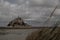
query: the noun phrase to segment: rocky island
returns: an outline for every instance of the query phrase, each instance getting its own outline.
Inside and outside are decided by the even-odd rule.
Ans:
[[[24,20],[20,17],[15,18],[14,20],[10,21],[8,25],[7,26],[11,28],[30,28],[30,25],[29,25],[23,21]]]

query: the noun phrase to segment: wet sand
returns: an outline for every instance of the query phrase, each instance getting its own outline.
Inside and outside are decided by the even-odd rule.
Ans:
[[[32,34],[30,33],[39,29],[0,29],[0,40],[25,40],[28,35],[28,34]]]

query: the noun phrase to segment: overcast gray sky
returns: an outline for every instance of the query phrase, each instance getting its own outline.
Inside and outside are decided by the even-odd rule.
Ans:
[[[35,25],[40,25],[40,23],[39,22],[41,22],[44,23],[44,21],[46,21],[48,19],[49,16],[54,9],[55,6],[58,5],[59,8],[56,9],[56,11],[54,13],[53,17],[51,19],[49,23],[50,23],[49,25],[51,25],[51,22],[53,25],[54,21],[59,20],[60,19],[60,16],[59,15],[60,15],[60,9],[59,8],[60,8],[60,0],[0,0],[0,25],[3,25],[4,24],[4,25],[7,25],[7,23],[13,19],[19,16],[22,17],[23,19],[27,21],[34,21],[34,23],[31,22],[30,24],[33,24],[34,25],[35,24]],[[53,23],[52,22],[53,21]],[[28,23],[29,23],[29,22]]]

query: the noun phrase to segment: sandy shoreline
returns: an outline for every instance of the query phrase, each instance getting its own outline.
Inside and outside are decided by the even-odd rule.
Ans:
[[[1,32],[0,36],[0,40],[25,40],[28,35],[28,34],[32,34],[30,33],[39,29],[0,29],[0,34]],[[5,34],[4,35],[4,33],[5,33]]]

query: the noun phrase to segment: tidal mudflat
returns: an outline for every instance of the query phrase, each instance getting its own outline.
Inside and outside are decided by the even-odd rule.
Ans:
[[[39,29],[0,29],[0,40],[25,40],[28,35],[28,34],[32,34],[30,33]]]

